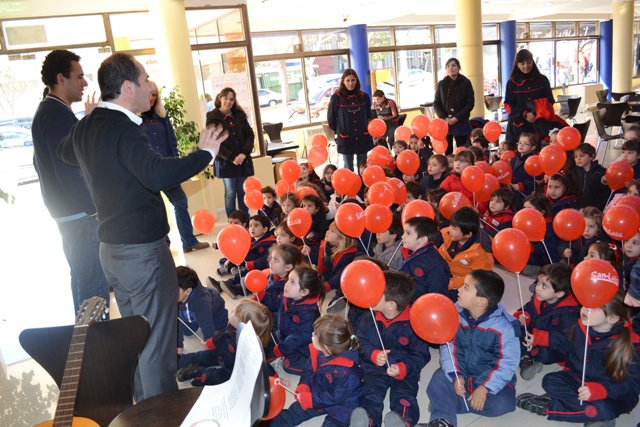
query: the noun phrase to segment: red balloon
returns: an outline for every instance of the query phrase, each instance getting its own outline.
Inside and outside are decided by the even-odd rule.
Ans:
[[[275,188],[277,196],[280,197],[287,193],[294,192],[292,191],[296,188],[291,184],[290,184],[283,180],[279,180],[276,184]]]
[[[564,150],[560,146],[556,145],[549,145],[541,150],[539,156],[539,162],[542,169],[544,173],[550,176],[560,171],[563,167],[566,161],[567,156]]]
[[[536,177],[543,174],[544,172],[540,164],[540,160],[539,155],[532,155],[525,160],[524,166],[526,173],[533,177]]]
[[[335,214],[335,224],[340,232],[352,238],[359,238],[364,232],[366,222],[364,210],[358,205],[354,203],[346,203],[339,206]]]
[[[480,190],[484,184],[485,179],[485,175],[481,168],[473,165],[465,168],[461,174],[461,181],[464,188],[473,193],[474,193]]]
[[[486,161],[476,161],[474,165],[478,167],[486,174],[486,173],[490,173],[491,167]]]
[[[446,219],[450,219],[453,214],[458,210],[463,207],[473,207],[471,203],[468,198],[459,192],[449,192],[443,196],[439,204],[439,208],[441,213]]]
[[[262,189],[262,185],[259,179],[253,176],[246,178],[246,179],[243,184],[243,189],[245,193],[249,192],[251,190],[256,190],[261,191]]]
[[[541,213],[535,209],[530,208],[520,209],[514,216],[512,223],[514,228],[523,232],[531,242],[538,242],[544,239],[546,231],[546,223],[545,219]]]
[[[404,150],[397,156],[396,160],[396,164],[399,170],[405,174],[412,176],[416,174],[420,166],[420,159],[417,153],[411,150]]]
[[[367,197],[368,197],[369,203],[374,204],[381,204],[389,208],[394,202],[395,198],[395,193],[393,187],[389,183],[385,182],[379,182],[372,185],[369,190]]]
[[[564,127],[558,131],[556,142],[563,150],[568,151],[575,149],[581,142],[582,138],[579,130],[573,127]]]
[[[261,420],[269,420],[275,418],[281,412],[284,407],[286,399],[286,395],[285,390],[282,385],[275,383],[275,377],[271,376],[269,378],[270,389],[269,402],[269,413]]]
[[[624,241],[631,239],[636,234],[640,228],[640,218],[633,208],[625,205],[616,205],[609,209],[605,212],[602,221],[602,225],[603,229],[608,236],[615,240]]]
[[[332,185],[336,193],[340,195],[346,195],[349,190],[353,187],[355,182],[355,178],[352,172],[345,168],[340,168],[333,173],[331,179]]]
[[[211,212],[205,209],[201,209],[196,211],[192,217],[192,224],[194,229],[203,234],[209,234],[213,230],[215,223],[215,218]]]
[[[512,169],[509,163],[504,161],[500,160],[495,162],[491,165],[492,169],[492,173],[498,180],[502,184],[510,184],[512,177]]]
[[[508,163],[509,163],[511,159],[512,159],[516,156],[515,152],[511,150],[506,150],[502,155],[500,160],[504,161]]]
[[[437,154],[443,154],[446,152],[448,145],[448,141],[445,139],[442,140],[432,139],[431,144],[433,151]]]
[[[292,184],[299,178],[300,174],[300,167],[296,161],[292,160],[286,160],[281,164],[279,169],[280,175],[285,182]]]
[[[586,308],[591,309],[599,308],[609,302],[619,290],[619,276],[614,267],[609,263],[603,260],[597,259],[589,259],[581,262],[576,265],[571,275],[571,286],[574,294],[579,303]]]
[[[313,136],[311,143],[312,147],[317,146],[323,147],[326,148],[328,147],[328,141],[326,136],[322,134],[318,134]]]
[[[381,119],[376,118],[372,120],[368,123],[368,132],[372,137],[377,138],[384,136],[386,134],[387,128],[386,123]]]
[[[630,163],[623,160],[612,162],[606,170],[606,178],[609,188],[615,191],[625,187],[628,183],[634,179],[634,170]]]
[[[389,207],[379,204],[370,204],[365,210],[365,228],[372,233],[381,233],[389,229],[392,223],[393,215]]]
[[[561,240],[568,241],[578,240],[583,234],[585,232],[586,224],[584,217],[577,209],[563,209],[557,213],[553,220],[552,226],[555,233]]]
[[[287,225],[291,231],[296,237],[301,238],[305,237],[308,233],[311,227],[312,219],[310,213],[306,210],[302,208],[294,208],[287,217]]]
[[[355,197],[358,193],[359,192],[362,185],[362,182],[358,174],[352,171],[354,182],[352,186],[346,194],[349,197]]]
[[[252,270],[247,273],[245,280],[245,285],[248,290],[254,293],[257,293],[262,291],[267,288],[268,278],[263,271],[259,270]]]
[[[244,194],[244,201],[245,205],[251,209],[257,210],[261,209],[264,205],[262,194],[259,190],[251,190]]]
[[[515,273],[519,273],[526,267],[530,254],[530,243],[524,232],[514,228],[500,230],[494,238],[492,244],[492,251],[494,256],[499,263],[508,270]]]
[[[268,277],[271,273],[271,272],[270,268],[265,268],[267,269],[263,269],[262,272]]]
[[[382,270],[373,262],[366,260],[359,260],[353,262],[346,266],[341,275],[340,283],[342,291],[349,302],[361,308],[369,308],[375,306],[381,299],[384,293],[386,281]]]
[[[439,140],[446,140],[448,133],[448,125],[444,120],[440,118],[435,119],[430,121],[428,128],[429,132],[428,132],[430,136],[434,139]]]
[[[422,139],[427,135],[429,127],[430,120],[427,116],[423,115],[418,115],[413,118],[411,124],[411,128],[413,132],[418,138]]]
[[[376,165],[382,168],[387,167],[389,163],[393,158],[390,153],[389,150],[382,146],[375,146],[372,150],[368,157],[368,162],[372,165]]]
[[[296,195],[299,201],[300,201],[307,195],[313,195],[318,196],[318,194],[316,190],[311,187],[305,186],[303,186],[297,190]]]
[[[217,245],[224,256],[232,263],[236,265],[241,265],[244,261],[248,253],[251,246],[252,239],[247,229],[240,225],[235,224],[233,225],[229,225],[222,229],[217,238]]]
[[[393,189],[395,196],[394,203],[400,205],[406,202],[407,196],[407,191],[405,183],[401,180],[397,178],[386,178],[386,182],[390,184]]]
[[[454,151],[454,154],[457,154],[463,151],[467,150],[467,148],[463,146],[459,146],[461,147],[457,147]]]
[[[319,166],[326,162],[328,157],[328,152],[326,147],[318,146],[312,146],[308,152],[307,159],[310,169],[314,169]]]
[[[485,180],[483,185],[481,189],[474,193],[475,201],[481,203],[489,201],[493,192],[500,188],[500,184],[497,178],[493,175],[489,173],[485,173]]]
[[[396,140],[400,140],[404,141],[408,143],[413,132],[412,131],[408,126],[403,125],[396,128],[394,132],[394,139]]]
[[[431,293],[420,296],[415,302],[411,308],[410,315],[410,323],[415,333],[421,338],[429,343],[438,344],[443,344],[452,341],[458,331],[459,323],[459,314],[454,304],[450,299],[443,295],[435,293]]]
[[[384,182],[386,178],[385,174],[383,170],[380,166],[374,165],[366,167],[362,174],[362,180],[367,187],[371,187],[374,183],[379,182]]]
[[[634,209],[639,216],[640,216],[640,197],[631,195],[628,195],[621,198],[617,201],[616,206],[621,205],[628,206]]]
[[[418,217],[427,217],[433,219],[435,218],[434,208],[427,202],[424,200],[413,200],[406,205],[402,211],[401,217],[401,221],[404,226],[405,221],[411,218]]]
[[[489,122],[484,125],[483,129],[483,133],[485,137],[489,142],[493,143],[497,141],[502,133],[502,128],[499,123],[495,122]]]

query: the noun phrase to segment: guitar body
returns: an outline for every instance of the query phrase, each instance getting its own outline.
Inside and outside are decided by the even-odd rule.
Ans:
[[[90,419],[81,417],[73,417],[72,422],[68,427],[100,427],[98,424]],[[49,420],[34,426],[37,427],[54,427],[54,420]]]

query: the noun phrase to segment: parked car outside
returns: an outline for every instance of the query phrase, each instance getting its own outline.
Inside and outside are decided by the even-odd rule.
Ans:
[[[27,147],[33,145],[31,131],[22,127],[14,126],[0,126],[0,147],[5,148],[10,148]]]
[[[258,89],[259,101],[260,107],[268,106],[275,107],[279,103],[283,102],[283,94],[279,93],[266,89]]]

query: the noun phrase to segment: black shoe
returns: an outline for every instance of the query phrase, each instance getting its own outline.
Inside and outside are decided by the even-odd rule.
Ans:
[[[550,395],[537,395],[530,393],[523,393],[517,397],[516,403],[517,407],[521,408],[538,415],[545,416],[547,415],[547,410],[548,404],[551,399]]]
[[[219,282],[211,277],[209,275],[207,278],[207,284],[211,287],[215,289],[221,294],[223,291],[221,286]]]
[[[220,276],[228,275],[230,273],[228,267],[223,265],[224,266],[222,266],[216,270],[216,273]]]
[[[191,380],[196,377],[198,372],[199,366],[194,364],[192,364],[187,367],[183,368],[182,368],[177,372],[176,377],[179,382],[183,382]]]
[[[185,253],[205,249],[211,246],[210,245],[210,244],[206,242],[199,242],[195,244],[195,245],[188,248],[184,248],[183,251]]]
[[[416,427],[456,427],[452,423],[447,420],[443,419],[437,419],[426,423],[422,423],[416,424]]]
[[[238,286],[235,285],[228,280],[220,282],[222,289],[230,296],[234,299],[241,297],[245,296],[244,295],[241,289],[238,289]]]
[[[543,368],[543,364],[534,360],[531,356],[526,356],[521,359],[520,364],[520,374],[521,378],[528,381],[534,378],[536,374],[541,372]]]

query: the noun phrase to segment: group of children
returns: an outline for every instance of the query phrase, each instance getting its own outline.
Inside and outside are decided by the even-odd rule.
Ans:
[[[439,200],[449,191],[469,192],[461,185],[460,173],[478,159],[489,160],[481,137],[472,141],[474,147],[454,155],[452,173],[447,156],[427,154],[417,137],[402,147],[403,141],[395,141],[394,148],[421,151],[421,169],[416,176],[404,176],[409,200],[424,198],[433,205],[437,218],[416,217],[400,222],[403,205],[393,205],[394,220],[388,230],[355,238],[343,234],[332,220],[336,208],[345,201],[367,206],[366,188],[355,198],[339,198],[331,187],[332,164],[326,167],[321,178],[303,164],[304,175],[297,187],[312,187],[299,201],[296,193],[287,193],[278,198],[272,187],[263,188],[264,208],[250,219],[240,210],[229,216],[229,222],[247,227],[254,241],[243,265],[235,266],[223,258],[216,273],[227,280],[208,279],[209,288],[203,288],[193,270],[189,280],[180,279],[180,332],[191,333],[200,327],[205,340],[203,353],[183,354],[179,343],[179,381],[192,380],[192,385],[217,384],[228,379],[233,368],[235,337],[238,322],[252,321],[269,361],[281,360],[284,371],[302,377],[295,391],[296,402],[271,421],[271,426],[295,426],[310,418],[327,414],[323,426],[415,426],[419,420],[418,387],[421,371],[430,360],[429,345],[415,334],[409,322],[411,306],[422,294],[441,293],[455,301],[460,323],[452,343],[440,347],[440,367],[428,381],[427,392],[432,408],[428,426],[456,426],[456,414],[469,412],[494,417],[520,408],[557,420],[612,425],[610,421],[635,407],[640,393],[639,322],[632,323],[622,300],[631,280],[633,265],[640,254],[640,232],[622,246],[602,233],[602,212],[610,195],[591,145],[582,144],[574,150],[575,165],[566,164],[562,171],[545,180],[525,174],[524,161],[541,147],[535,135],[522,134],[511,162],[513,181],[494,192],[488,204],[459,209],[447,220],[437,213]],[[505,282],[492,270],[491,237],[508,226],[519,208],[535,208],[548,220],[544,241],[532,244],[530,262],[524,273],[537,277],[532,297],[522,311],[509,315],[500,303]],[[571,294],[570,278],[572,266],[590,257],[605,260],[620,269],[621,292],[605,306],[591,310],[589,337],[585,337],[586,313]],[[347,302],[340,290],[340,277],[346,266],[356,259],[367,259],[383,268],[386,282],[384,296],[372,309],[376,316]],[[587,225],[581,240],[566,243],[556,236],[550,222],[559,211],[579,207]],[[565,364],[565,371],[547,374],[542,382],[546,395],[515,394],[516,372],[528,381],[552,362]],[[310,232],[301,240],[287,226],[286,217],[297,206],[309,211],[312,221]],[[266,290],[250,295],[241,281],[248,271],[269,269]],[[223,291],[233,298],[244,297],[226,321],[217,318]],[[623,146],[623,160],[637,161],[640,141],[629,140]],[[580,381],[585,339],[591,342],[587,349],[590,362],[584,387]],[[383,416],[383,402],[389,389],[391,411]],[[327,294],[334,295],[324,314],[321,310]],[[639,192],[634,181],[627,192]],[[209,315],[198,308],[210,304]],[[504,142],[500,150],[513,149]]]

